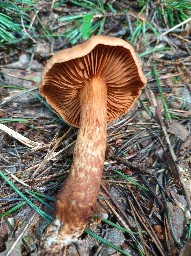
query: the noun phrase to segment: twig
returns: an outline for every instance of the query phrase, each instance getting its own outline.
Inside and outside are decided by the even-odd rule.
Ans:
[[[27,31],[24,24],[23,17],[22,15],[21,18],[21,22],[23,29],[24,33],[35,43],[37,43],[37,41],[31,37],[29,33]]]
[[[128,198],[127,198],[130,205],[132,214],[136,224],[140,238],[142,245],[145,255],[148,255],[147,252],[144,241],[142,233],[139,225],[138,224],[137,217],[136,219],[135,213],[135,209],[130,199]]]
[[[26,90],[23,91],[25,92],[20,92],[12,96],[7,99],[6,98],[0,103],[0,107],[1,106],[9,102],[14,99],[23,95],[27,93],[31,93],[29,92],[39,89],[36,87],[31,88]]]
[[[182,22],[168,30],[162,33],[161,36],[163,36],[169,33],[170,32],[174,31],[174,30],[183,25],[189,22],[190,20],[191,22],[191,18],[188,18],[188,19]]]
[[[11,247],[6,255],[6,256],[10,256],[12,253],[12,252],[19,241],[23,236],[27,230],[31,223],[35,217],[36,215],[36,211],[32,216],[28,223],[26,225],[21,233],[17,238]]]
[[[37,15],[40,10],[37,10],[33,16],[31,20],[30,24],[28,28],[28,30],[31,30],[32,27]]]
[[[75,141],[70,144],[61,150],[57,152],[54,152],[58,146],[59,146],[61,142],[68,134],[71,130],[73,128],[70,128],[65,134],[56,140],[55,144],[52,149],[48,152],[44,158],[44,159],[39,165],[35,172],[32,174],[31,178],[34,178],[41,168],[43,166],[52,159],[53,159],[58,155],[61,153],[62,153],[72,145],[76,142]]]
[[[119,221],[127,230],[131,230],[130,225],[127,223],[125,221],[121,215],[122,214],[118,214],[118,213],[113,207],[111,203],[105,200],[104,201],[105,203],[110,209]],[[129,234],[132,239],[138,246],[141,251],[143,251],[143,247],[142,246],[136,237],[132,232],[129,232]]]
[[[154,95],[152,91],[150,90],[149,90],[152,101],[156,111],[156,114],[159,120],[158,120],[162,130],[165,136],[166,141],[170,152],[173,160],[176,161],[177,159],[172,147],[169,137],[167,132],[163,121],[162,118],[160,111],[158,108],[158,105]]]
[[[117,214],[119,213],[115,210],[110,202],[105,200],[106,199],[102,199],[107,206],[109,207],[112,212],[123,226],[128,230],[131,230],[130,226],[126,223],[120,215],[121,214]]]
[[[164,205],[157,194],[154,192],[149,183],[145,178],[143,175],[139,174],[140,178],[141,176],[141,181],[142,179],[144,183],[147,187],[149,191],[153,196],[156,200],[159,206],[162,210],[164,209]]]
[[[116,201],[117,200],[114,200],[109,192],[106,187],[102,184],[102,186],[101,186],[106,194],[106,195],[110,197],[111,200],[117,209],[123,217],[125,220],[125,222],[126,220],[128,224],[132,229],[132,225],[129,220],[125,212]]]
[[[186,188],[183,180],[182,173],[181,174],[182,168],[178,166],[177,167],[176,160],[177,162],[177,158],[172,147],[168,134],[165,127],[164,123],[162,119],[161,113],[158,107],[158,105],[156,101],[155,97],[152,91],[150,90],[151,99],[152,99],[154,107],[155,107],[157,118],[158,116],[158,121],[160,125],[163,132],[166,143],[168,147],[168,150],[170,154],[170,156],[173,162],[175,168],[173,168],[176,172],[176,176],[179,177],[180,184],[181,184],[184,191],[184,192],[186,199],[189,211],[191,211],[191,203],[190,196]],[[168,157],[168,153],[167,151],[167,155]]]
[[[154,231],[151,225],[149,220],[146,217],[144,212],[139,203],[135,198],[133,193],[131,193],[131,194],[136,202],[141,213],[142,213],[142,217],[141,214],[136,211],[134,206],[132,205],[133,209],[134,207],[134,212],[139,220],[139,221],[144,227],[146,231],[150,237],[151,238],[158,249],[160,251],[161,255],[166,256],[166,254],[163,247]]]
[[[39,148],[43,147],[43,144],[42,144],[38,142],[33,141],[29,139],[8,127],[3,124],[0,124],[0,130],[1,130],[5,132],[22,143],[23,144],[30,148],[34,149],[35,148]]]
[[[26,187],[31,188],[31,186],[30,186],[24,182],[20,179],[15,176],[14,174],[9,171],[5,169],[6,172],[14,179],[19,183]]]
[[[57,0],[52,0],[51,9],[53,9],[54,5],[56,1]]]

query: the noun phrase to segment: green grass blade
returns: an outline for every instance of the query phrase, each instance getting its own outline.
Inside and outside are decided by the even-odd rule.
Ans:
[[[170,122],[171,120],[171,118],[168,108],[166,101],[164,97],[162,88],[160,84],[159,78],[158,77],[158,73],[156,69],[156,68],[155,64],[152,69],[154,77],[155,77],[157,84],[159,92],[163,105],[165,112],[166,117]]]
[[[104,14],[105,11],[103,1],[104,0],[98,0],[98,2],[100,9]]]
[[[117,13],[117,11],[113,8],[112,4],[108,3],[107,4],[108,8],[114,13]]]
[[[103,18],[101,21],[99,30],[98,31],[98,35],[102,34],[104,27],[106,18]]]
[[[0,118],[0,123],[14,122],[25,123],[25,124],[29,122],[29,119],[25,118],[27,119],[21,118]]]
[[[138,232],[134,232],[130,230],[127,230],[127,229],[123,227],[118,224],[116,224],[106,219],[102,219],[102,223],[103,222],[118,229],[128,233],[134,234],[138,234]]]
[[[34,191],[32,191],[33,194],[38,196],[39,197],[45,198],[45,199],[50,201],[55,202],[56,200],[54,197],[45,195],[41,193]],[[28,189],[28,191],[29,191],[29,190]],[[31,192],[31,191],[30,190],[30,192]]]
[[[53,210],[55,209],[51,206],[41,198],[34,194],[33,191],[27,190],[26,189],[26,193],[30,195],[36,199],[38,201],[45,205],[49,208]]]
[[[1,214],[0,213],[0,218],[4,217],[16,211],[26,204],[26,202],[22,202],[17,205],[13,207],[7,211]]]
[[[156,37],[158,37],[160,34],[159,33],[154,26],[153,26],[147,21],[146,23],[148,27],[152,30]]]
[[[71,21],[78,19],[80,19],[84,17],[86,15],[82,14],[77,14],[79,15],[69,15],[61,17],[59,19],[60,22]]]
[[[152,114],[150,110],[146,105],[143,100],[139,99],[138,100],[141,104],[147,113],[151,118]]]
[[[23,90],[27,89],[23,86],[11,85],[0,85],[0,87],[14,89]]]
[[[170,49],[166,47],[160,47],[158,48],[154,48],[150,50],[145,52],[138,55],[140,58],[153,53],[156,52],[161,51],[165,51]]]
[[[90,37],[91,33],[90,31],[92,18],[93,18],[93,14],[88,14],[83,17],[83,22],[81,27],[81,31],[83,39],[86,40]]]
[[[86,0],[84,0],[80,3],[79,1],[71,0],[70,0],[71,2],[77,5],[91,10],[91,11],[94,10],[98,12],[99,12],[101,11],[102,13],[102,8],[101,10],[100,6],[96,5],[94,2]]]
[[[140,188],[148,191],[148,189],[146,187],[139,184],[132,179],[128,177],[128,176],[117,170],[114,170],[114,172],[118,174],[123,178],[127,180],[133,184],[139,187]]]
[[[191,237],[191,219],[190,221],[188,231],[188,241]]]
[[[76,34],[69,38],[68,40],[72,45],[76,44],[76,43],[81,37],[82,36],[81,31],[78,30]]]
[[[123,255],[128,256],[129,256],[131,255],[127,253],[118,247],[113,244],[107,240],[103,238],[100,236],[99,236],[93,232],[86,228],[84,231],[91,236],[100,242],[103,243],[119,252]]]
[[[136,28],[130,38],[130,43],[133,43],[134,42],[136,37],[138,37],[139,33],[140,34],[142,27],[142,23],[139,24],[138,25],[137,23]]]
[[[62,119],[54,109],[43,99],[40,95],[36,94],[36,98],[48,108],[48,110],[56,115],[62,120]]]
[[[42,217],[48,222],[50,222],[51,218],[50,220],[50,215],[47,214],[39,208],[39,207],[32,203],[33,202],[29,200],[15,185],[0,171],[0,177],[5,180],[4,181],[8,183],[8,184],[22,199],[32,208]]]
[[[37,13],[36,12],[36,16],[39,23],[43,29],[45,33],[45,35],[46,35],[48,40],[51,42],[52,42],[51,34],[49,32],[44,25]]]

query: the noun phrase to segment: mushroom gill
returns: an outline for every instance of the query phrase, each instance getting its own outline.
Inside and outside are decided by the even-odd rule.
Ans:
[[[135,62],[129,50],[119,46],[108,46],[99,44],[88,54],[82,57],[61,63],[54,64],[53,66],[46,75],[44,87],[43,87],[41,92],[48,97],[49,101],[53,102],[52,105],[63,118],[65,120],[74,126],[79,127],[80,119],[80,113],[79,104],[80,106],[79,92],[86,82],[91,80],[94,77],[101,77],[106,84],[107,88],[107,105],[108,109],[107,114],[107,121],[109,122],[121,115],[125,114],[127,109],[132,105],[135,99],[139,96],[140,89],[143,85]]]

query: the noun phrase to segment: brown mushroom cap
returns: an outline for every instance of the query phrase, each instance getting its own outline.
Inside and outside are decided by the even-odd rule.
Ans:
[[[133,48],[130,44],[123,40],[118,38],[103,36],[92,36],[90,39],[81,44],[68,49],[65,49],[55,54],[48,62],[44,70],[41,82],[40,90],[42,95],[46,98],[47,102],[58,112],[65,121],[74,126],[79,127],[80,117],[80,90],[83,86],[86,83],[94,77],[100,77],[106,83],[108,96],[107,101],[107,121],[109,122],[126,113],[128,109],[132,106],[136,99],[139,95],[143,87],[146,83],[146,79],[142,71],[139,61]]]

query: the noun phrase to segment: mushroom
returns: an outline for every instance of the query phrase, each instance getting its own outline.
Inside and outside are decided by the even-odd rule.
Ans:
[[[140,94],[141,90],[146,83],[146,79],[142,71],[140,63],[132,46],[124,40],[118,38],[103,36],[93,36],[88,40],[81,44],[68,49],[65,49],[55,54],[48,62],[43,73],[40,88],[41,95],[46,98],[46,100],[61,116],[65,121],[71,125],[79,128],[78,135],[73,155],[73,161],[69,175],[64,185],[57,195],[55,219],[48,227],[43,242],[44,248],[59,248],[77,240],[82,233],[88,222],[97,211],[96,207],[97,199],[99,193],[106,150],[107,123],[126,113],[128,109],[132,106]]]

